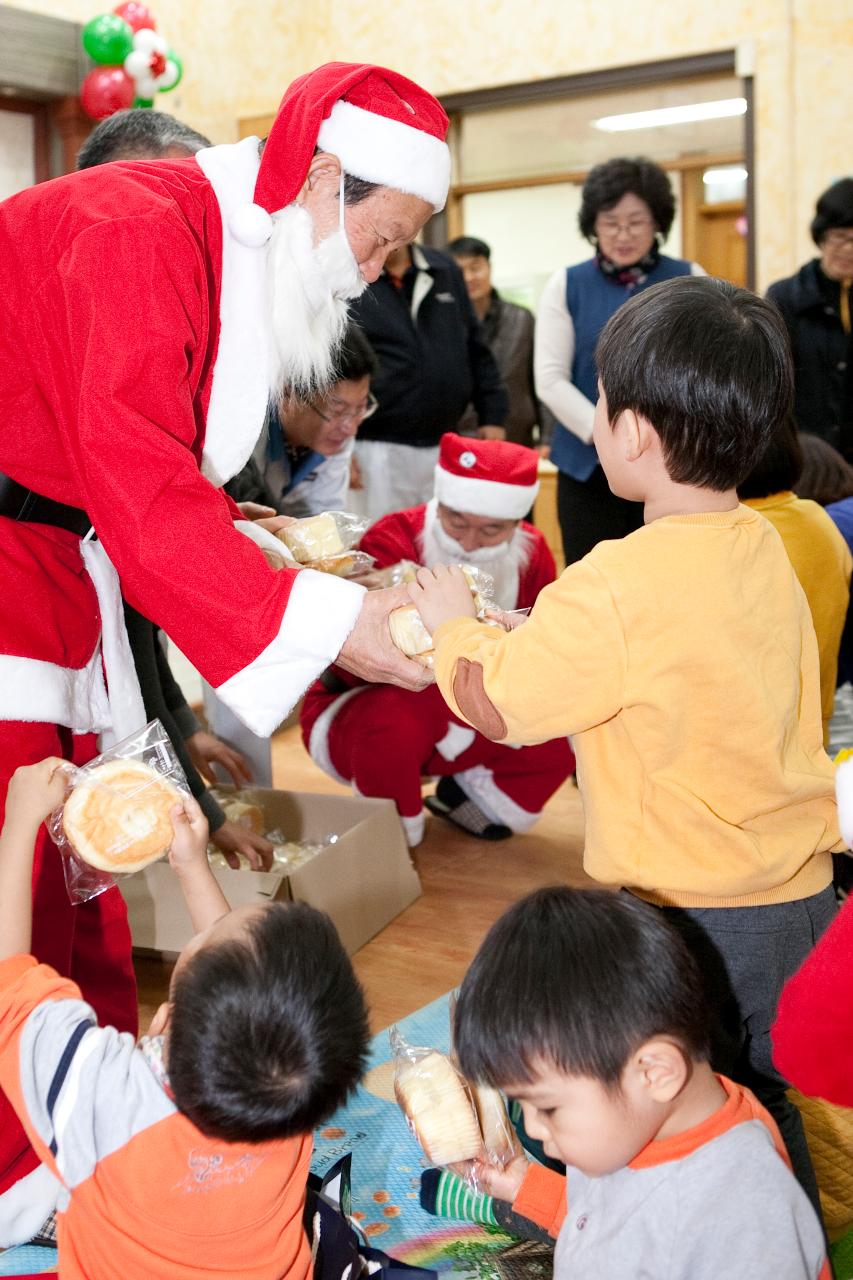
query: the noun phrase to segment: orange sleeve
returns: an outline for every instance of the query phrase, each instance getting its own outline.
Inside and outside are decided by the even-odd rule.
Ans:
[[[557,1237],[567,1212],[566,1185],[565,1177],[541,1165],[531,1163],[512,1206],[513,1211],[546,1229],[553,1238]]]

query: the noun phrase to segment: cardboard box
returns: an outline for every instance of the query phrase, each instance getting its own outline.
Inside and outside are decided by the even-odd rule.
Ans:
[[[239,793],[263,808],[267,830],[280,829],[290,840],[321,840],[333,833],[340,837],[305,865],[286,875],[281,871],[260,872],[214,868],[215,875],[232,907],[270,899],[302,901],[325,911],[333,918],[347,952],[351,955],[421,895],[420,881],[411,861],[394,803],[386,800],[249,788]],[[191,936],[190,922],[177,879],[165,860],[119,882],[127,903],[134,947],[171,957],[179,952]]]

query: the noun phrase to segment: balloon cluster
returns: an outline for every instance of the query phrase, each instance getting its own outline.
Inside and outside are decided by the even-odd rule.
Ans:
[[[127,0],[112,11],[94,18],[83,27],[82,41],[85,51],[97,65],[86,77],[81,87],[80,97],[83,108],[91,118],[99,120],[127,107],[152,107],[156,93],[175,89],[183,76],[182,62],[163,36],[157,33],[155,19],[147,7],[135,0]]]

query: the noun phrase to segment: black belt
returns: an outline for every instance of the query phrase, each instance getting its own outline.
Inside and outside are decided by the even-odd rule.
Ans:
[[[0,515],[19,521],[39,523],[61,528],[83,537],[90,531],[91,522],[87,514],[81,509],[44,497],[21,485],[0,471]]]

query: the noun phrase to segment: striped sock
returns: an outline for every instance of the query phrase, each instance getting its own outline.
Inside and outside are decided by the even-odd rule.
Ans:
[[[494,1210],[494,1202],[492,1197],[484,1193],[472,1191],[465,1181],[452,1172],[438,1169],[427,1169],[421,1176],[420,1202],[425,1211],[439,1217],[480,1223],[493,1226],[498,1225]]]

